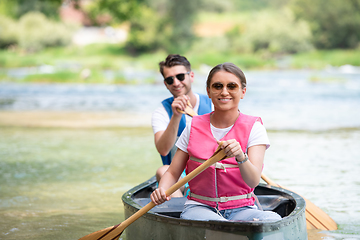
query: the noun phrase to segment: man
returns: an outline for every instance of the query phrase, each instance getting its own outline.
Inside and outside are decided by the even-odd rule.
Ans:
[[[173,96],[162,101],[162,106],[156,109],[152,116],[152,124],[154,135],[155,145],[162,158],[163,166],[158,169],[156,175],[158,181],[168,168],[176,151],[175,143],[178,137],[180,136],[188,121],[192,121],[190,117],[177,111],[177,109],[184,110],[188,103],[190,103],[194,110],[196,112],[200,115],[211,112],[212,108],[211,100],[205,95],[194,93],[191,88],[191,85],[194,80],[194,72],[191,71],[191,66],[188,60],[183,56],[171,54],[167,56],[166,60],[159,63],[161,73],[164,78],[164,84]],[[171,196],[176,197],[181,197],[182,193],[178,190]]]

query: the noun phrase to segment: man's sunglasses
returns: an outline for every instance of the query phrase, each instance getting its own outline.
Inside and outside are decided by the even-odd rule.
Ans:
[[[175,75],[175,76],[179,81],[183,81],[185,78],[185,74],[189,74],[191,72],[186,72],[188,73],[183,73]],[[168,85],[172,85],[174,81],[174,76],[171,76],[164,79],[164,80]]]
[[[224,86],[222,83],[218,82],[211,84],[211,91],[216,94],[222,93]],[[231,82],[233,83],[228,83],[226,86],[227,91],[230,93],[234,94],[238,92],[240,88],[240,87],[237,83]]]

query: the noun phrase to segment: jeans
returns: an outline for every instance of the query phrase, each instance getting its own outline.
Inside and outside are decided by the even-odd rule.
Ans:
[[[183,219],[194,220],[201,220],[205,221],[209,220],[226,221],[276,221],[281,220],[281,216],[275,212],[258,210],[257,206],[246,206],[238,208],[233,209],[221,210],[220,211],[215,208],[206,205],[186,204],[180,217]]]

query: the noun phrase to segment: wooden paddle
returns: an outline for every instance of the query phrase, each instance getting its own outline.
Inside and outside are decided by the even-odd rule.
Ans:
[[[322,210],[313,203],[307,199],[303,197],[306,203],[306,213],[305,211],[307,225],[307,229],[311,229],[330,230],[337,230],[337,225],[335,221],[328,215]],[[262,173],[261,177],[267,184],[278,187],[282,188],[284,188],[279,185],[263,174]]]
[[[117,225],[92,233],[81,238],[78,240],[114,240],[119,238],[122,233],[125,229],[127,227],[135,221],[154,207],[156,206],[152,201],[138,211],[123,222]],[[215,163],[221,160],[226,158],[226,155],[223,149],[220,149],[221,143],[214,154],[206,161],[187,175],[172,186],[165,192],[168,197],[181,187],[191,180],[210,166]]]

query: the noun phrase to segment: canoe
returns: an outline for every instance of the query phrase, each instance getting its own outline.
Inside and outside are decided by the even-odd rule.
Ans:
[[[202,239],[211,240],[225,239],[229,240],[236,239],[244,240],[273,239],[282,239],[286,240],[297,239],[307,239],[305,208],[305,200],[297,194],[288,190],[260,183],[254,191],[263,209],[274,211],[282,216],[282,220],[273,222],[246,221],[229,221],[225,222],[221,221],[201,221],[180,219],[180,215],[182,211],[186,198],[173,198],[161,205],[155,207],[125,229],[126,240],[139,240],[143,239],[166,240]],[[156,187],[156,180],[154,176],[152,178],[126,192],[122,197],[124,208],[125,218],[129,217],[150,202],[149,196]]]

